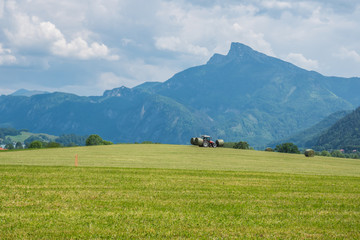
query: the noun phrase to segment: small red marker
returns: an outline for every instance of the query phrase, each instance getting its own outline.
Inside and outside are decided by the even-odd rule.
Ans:
[[[78,154],[76,154],[75,157],[75,166],[78,167]]]

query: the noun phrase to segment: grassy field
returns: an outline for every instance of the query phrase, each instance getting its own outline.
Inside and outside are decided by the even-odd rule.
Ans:
[[[206,149],[189,146],[155,145],[114,145],[108,146],[5,152],[0,152],[0,239],[142,239],[146,238],[233,239],[360,239],[360,160],[316,157],[307,159],[302,155],[295,155],[226,149]],[[75,154],[79,155],[79,167],[74,167]]]
[[[119,145],[48,149],[17,151],[4,151],[0,152],[0,165],[28,165],[51,166],[74,166],[75,159],[75,155],[78,155],[79,166],[136,168],[186,169],[193,170],[217,170],[269,172],[330,175],[343,176],[360,176],[360,160],[323,157],[306,158],[304,155],[296,154],[288,154],[260,151],[245,150],[218,148],[201,148],[193,146],[168,145],[156,144],[121,144]]]

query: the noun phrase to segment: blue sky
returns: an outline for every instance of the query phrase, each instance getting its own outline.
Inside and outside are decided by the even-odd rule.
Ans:
[[[18,89],[72,92],[79,95],[101,95],[104,90],[122,86],[132,87],[146,81],[165,81],[176,73],[189,67],[204,64],[215,53],[227,54],[231,42],[240,42],[266,54],[277,57],[309,70],[314,70],[326,75],[350,77],[360,75],[360,2],[356,0],[301,1],[295,0],[282,1],[274,0],[245,0],[235,1],[182,0],[178,1],[164,0],[78,0],[74,1],[66,0],[0,0],[0,94],[8,94]]]

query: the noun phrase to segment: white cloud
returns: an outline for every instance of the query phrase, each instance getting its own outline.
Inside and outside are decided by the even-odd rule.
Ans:
[[[338,54],[335,55],[338,55],[340,58],[345,59],[351,59],[357,62],[360,62],[360,55],[357,51],[353,50],[348,50],[347,48],[343,47],[342,46]]]
[[[146,62],[141,58],[137,59],[133,60],[124,59],[122,63],[122,68],[121,70],[124,80],[126,79],[128,81],[121,84],[130,87],[132,87],[142,83],[145,81],[149,81],[151,82],[158,81],[162,82],[168,79],[177,72],[166,64],[161,65],[159,64],[151,64]]]
[[[4,13],[4,0],[0,0],[0,18],[2,18]]]
[[[100,44],[94,41],[90,46],[85,40],[79,37],[68,43],[64,37],[52,43],[51,50],[53,54],[64,57],[73,57],[86,60],[87,59],[100,58],[108,60],[118,60],[120,56],[116,55],[111,55],[109,49],[104,44]]]
[[[163,27],[167,25],[166,32],[171,32],[170,37],[165,37],[162,35],[154,37],[155,41],[155,45],[158,49],[169,50],[187,53],[193,52],[199,55],[208,56],[219,50],[224,54],[229,48],[231,42],[241,42],[251,46],[255,49],[274,56],[270,43],[266,39],[265,34],[261,31],[254,30],[254,16],[260,11],[256,6],[243,4],[213,5],[209,7],[205,8],[201,6],[181,3],[177,2],[163,2],[156,14],[159,21],[166,23]],[[204,61],[208,60],[203,57],[198,59]]]
[[[235,32],[239,34],[242,38],[242,42],[249,45],[254,47],[255,49],[271,56],[275,56],[275,54],[274,54],[270,43],[264,39],[264,34],[262,33],[257,33],[255,32],[251,29],[249,29],[238,23],[234,23],[232,27]]]
[[[194,45],[190,43],[184,42],[180,39],[177,37],[158,37],[160,38],[155,38],[155,44],[158,49],[163,50],[168,50],[178,52],[187,53],[196,55],[209,56],[209,52],[207,48]]]
[[[7,28],[4,30],[5,34],[9,40],[13,45],[18,46],[24,49],[30,46],[40,46],[44,47],[47,42],[52,41],[59,37],[58,35],[61,34],[58,30],[53,27],[52,29],[48,26],[52,23],[40,23],[36,17],[29,18],[29,16],[22,14],[16,14],[13,19],[14,30]],[[54,30],[50,32],[49,30]],[[53,31],[56,30],[56,32]]]
[[[308,59],[303,56],[303,54],[299,53],[291,53],[284,59],[298,66],[308,70],[314,70],[318,69],[319,65],[318,61],[316,60]]]
[[[116,88],[121,86],[126,85],[127,81],[124,82],[124,79],[116,75],[112,72],[104,72],[106,73],[101,73],[97,84],[97,87],[101,89],[102,91],[111,89]]]
[[[17,60],[15,56],[11,54],[11,50],[9,49],[3,48],[2,43],[0,43],[0,65],[8,65],[16,63],[16,59]]]
[[[293,7],[291,6],[293,5],[289,2],[283,1],[271,0],[273,1],[269,0],[265,0],[260,3],[266,8],[275,9],[285,9]]]
[[[110,53],[110,51],[106,45],[97,42],[93,42],[90,44],[86,40],[79,36],[68,42],[66,38],[62,32],[50,21],[41,21],[38,17],[34,16],[31,17],[20,12],[14,12],[12,20],[13,20],[13,26],[4,30],[5,34],[11,43],[17,48],[39,52],[48,52],[57,56],[77,58],[83,60],[99,58],[109,60],[118,60],[119,56]],[[18,9],[14,6],[10,8]]]

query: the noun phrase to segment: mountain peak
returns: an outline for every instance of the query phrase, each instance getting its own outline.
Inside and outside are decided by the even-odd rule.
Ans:
[[[125,96],[132,92],[132,90],[131,89],[124,86],[121,87],[112,89],[113,90],[106,90],[103,95],[105,97],[116,97]]]
[[[236,42],[232,42],[231,45],[230,49],[227,55],[228,56],[244,56],[246,54],[251,54],[255,52],[252,48],[244,44]]]
[[[243,61],[252,59],[261,62],[265,61],[265,59],[270,58],[266,55],[261,53],[254,50],[250,47],[244,44],[236,42],[233,42],[227,55],[226,56],[219,54],[214,54],[208,62],[208,64],[220,64],[227,63],[234,60]]]

